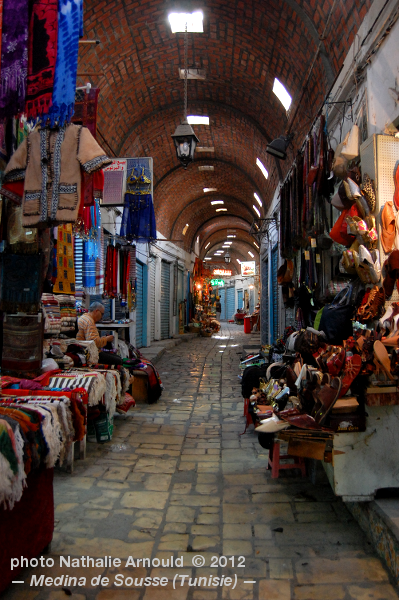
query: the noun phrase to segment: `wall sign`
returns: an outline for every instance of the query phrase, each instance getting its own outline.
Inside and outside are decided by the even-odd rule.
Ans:
[[[214,269],[212,273],[215,276],[223,276],[228,277],[232,275],[232,271],[231,270],[221,269]]]
[[[222,287],[226,284],[225,283],[223,279],[212,279],[210,283],[211,283],[211,286],[216,287]]]
[[[247,261],[245,262],[241,262],[241,276],[246,277],[253,277],[255,274],[255,261]]]

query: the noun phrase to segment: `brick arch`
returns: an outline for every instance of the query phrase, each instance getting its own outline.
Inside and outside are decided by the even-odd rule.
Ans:
[[[210,220],[206,223],[199,229],[197,233],[200,237],[201,248],[205,248],[205,246],[210,236],[217,231],[221,229],[219,219],[214,218]],[[243,219],[239,217],[230,216],[226,216],[223,222],[223,227],[226,228],[226,234],[228,229],[238,229],[249,232],[250,228],[250,224]]]
[[[205,242],[201,244],[200,256],[201,258],[213,252],[215,248],[219,248],[227,239],[227,228],[216,230],[211,236],[206,239],[206,244]],[[253,252],[259,254],[259,252],[254,245],[254,239],[248,232],[241,229],[236,229],[236,236],[238,237],[229,240],[232,244],[231,248],[234,249],[239,243],[248,245],[248,249],[253,249]],[[210,242],[210,246],[205,250],[205,245],[208,245]]]

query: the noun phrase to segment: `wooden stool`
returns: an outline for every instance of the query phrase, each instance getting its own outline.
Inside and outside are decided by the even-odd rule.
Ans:
[[[304,458],[292,456],[288,454],[284,455],[280,455],[280,442],[274,442],[272,447],[269,452],[268,464],[267,469],[271,469],[272,472],[271,477],[274,479],[279,477],[279,471],[283,469],[301,469],[301,477],[306,477],[306,466]],[[289,458],[294,458],[294,464],[281,464],[280,461],[282,459],[286,459]]]

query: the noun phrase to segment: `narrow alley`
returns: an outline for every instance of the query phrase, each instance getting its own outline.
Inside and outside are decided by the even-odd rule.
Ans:
[[[266,470],[268,451],[261,448],[251,426],[244,436],[243,403],[238,375],[238,358],[244,339],[241,327],[224,323],[219,335],[212,338],[197,338],[167,351],[157,365],[166,390],[156,405],[139,405],[126,416],[116,416],[113,441],[105,445],[89,444],[87,460],[80,466],[77,461],[73,475],[57,472],[55,477],[56,525],[50,556],[54,558],[55,567],[22,571],[23,586],[11,586],[3,599],[62,600],[70,591],[72,600],[302,600],[392,600],[398,597],[385,568],[373,552],[366,538],[341,501],[333,495],[326,479],[314,486],[297,471],[284,472],[277,481]],[[120,567],[67,568],[59,566],[59,557],[107,557],[123,559]],[[69,586],[30,587],[32,573],[54,578],[64,575],[87,578],[84,588]],[[129,555],[134,558],[183,559],[184,568],[124,566]],[[129,578],[139,579],[147,577],[169,577],[167,587],[131,587]],[[91,579],[100,575],[111,582],[104,587],[90,585]],[[233,579],[232,586],[214,587],[215,577]],[[189,586],[189,578],[179,578],[173,591],[172,580],[176,574],[190,576],[195,586]],[[205,557],[205,567],[192,567],[193,557]],[[119,573],[119,585],[111,585]]]

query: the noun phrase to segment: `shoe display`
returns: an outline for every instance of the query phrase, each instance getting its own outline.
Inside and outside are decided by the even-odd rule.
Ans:
[[[342,374],[342,386],[340,392],[340,397],[343,397],[348,391],[355,378],[359,375],[361,368],[362,364],[362,360],[360,356],[355,354],[347,357],[345,363],[344,368]]]

